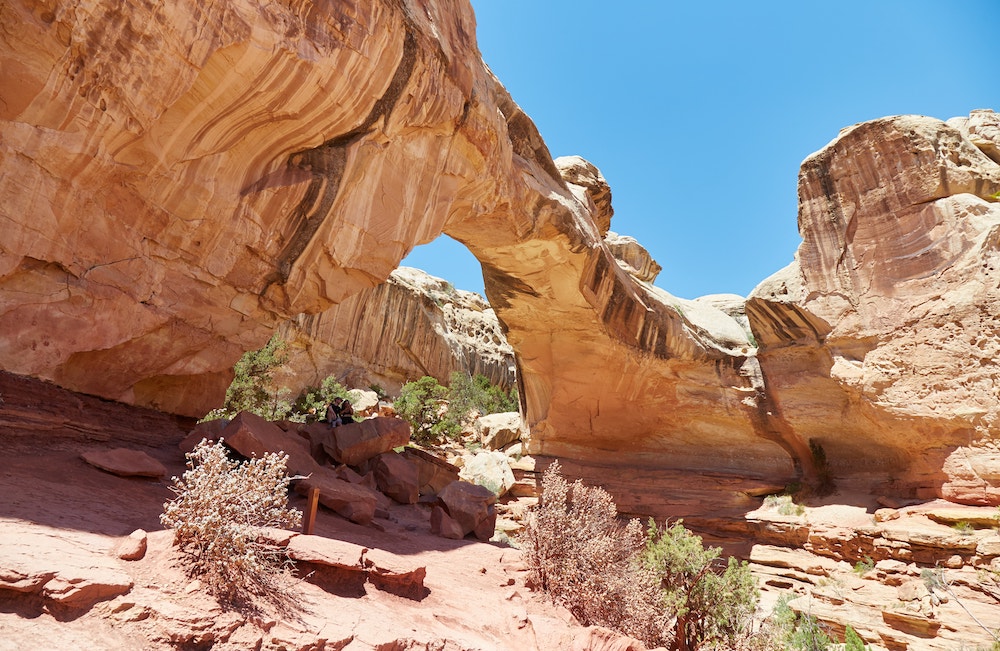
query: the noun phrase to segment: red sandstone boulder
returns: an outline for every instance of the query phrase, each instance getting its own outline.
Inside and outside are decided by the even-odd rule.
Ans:
[[[346,424],[333,429],[332,444],[324,444],[325,451],[336,461],[352,466],[357,466],[372,458],[409,442],[410,434],[410,425],[402,419],[376,417],[359,422]]]
[[[318,488],[320,492],[319,503],[355,523],[366,525],[370,523],[374,517],[376,508],[379,502],[379,493],[359,484],[353,484],[339,478],[327,469],[320,468],[312,476],[297,483],[295,489],[299,494],[308,495],[310,488]]]
[[[83,453],[81,457],[89,464],[110,473],[125,477],[138,477],[161,478],[167,475],[166,468],[158,461],[144,452],[123,448],[118,448],[110,450],[100,450]]]
[[[321,464],[329,463],[331,459],[326,450],[327,445],[333,446],[333,430],[327,422],[315,422],[307,424],[300,424],[296,430],[299,436],[308,441],[310,453],[317,462]]]
[[[461,529],[463,537],[471,533],[481,540],[488,540],[493,536],[496,519],[496,512],[494,506],[496,499],[495,494],[487,488],[463,481],[457,481],[450,484],[438,493],[438,498],[447,515],[457,523]]]
[[[446,486],[459,479],[459,471],[458,467],[425,451],[418,448],[407,447],[400,455],[412,462],[416,467],[418,472],[419,494],[424,495],[435,495]]]
[[[400,455],[393,452],[389,452],[380,455],[374,459],[372,464],[374,477],[379,490],[385,495],[402,504],[412,504],[417,502],[419,494],[419,477],[416,465]]]
[[[147,532],[141,529],[137,529],[128,536],[119,541],[114,550],[114,553],[119,559],[131,561],[139,560],[143,558],[147,549]]]
[[[430,520],[430,524],[431,532],[445,538],[457,540],[464,538],[465,533],[460,525],[453,519],[448,514],[442,506],[435,505],[432,510]]]
[[[192,452],[197,445],[204,439],[213,442],[218,440],[221,436],[223,430],[229,422],[227,419],[216,419],[214,420],[198,423],[190,433],[178,444],[178,448],[185,454]]]
[[[320,466],[309,453],[308,444],[297,434],[284,431],[276,425],[254,414],[247,412],[241,412],[223,429],[222,434],[226,444],[244,456],[250,458],[259,458],[268,453],[284,452],[288,455],[287,468],[291,475],[309,475],[319,470]]]

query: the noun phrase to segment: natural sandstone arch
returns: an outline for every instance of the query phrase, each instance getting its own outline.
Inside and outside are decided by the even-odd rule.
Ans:
[[[596,169],[579,160],[554,162],[535,128],[480,59],[471,9],[463,0],[388,0],[366,3],[177,3],[169,8],[95,0],[70,1],[51,11],[17,0],[0,6],[1,23],[19,26],[0,35],[0,166],[0,220],[0,363],[9,371],[51,379],[69,388],[180,413],[200,414],[216,402],[241,351],[260,345],[279,323],[299,314],[316,313],[384,280],[411,248],[446,232],[465,244],[483,264],[487,293],[518,354],[532,451],[610,467],[631,466],[653,474],[684,470],[686,487],[698,484],[738,500],[796,479],[819,480],[808,440],[819,437],[836,472],[850,473],[871,430],[901,479],[887,488],[905,493],[941,490],[940,467],[978,492],[960,499],[998,502],[996,407],[974,398],[964,413],[936,409],[932,399],[907,410],[905,383],[882,380],[881,370],[907,355],[926,315],[943,328],[961,305],[955,338],[970,326],[982,331],[958,350],[988,361],[1000,338],[993,320],[996,206],[987,199],[1000,188],[997,165],[969,139],[990,132],[970,124],[880,122],[854,129],[803,167],[800,224],[805,241],[796,266],[754,294],[747,312],[761,355],[736,319],[709,304],[676,299],[620,266],[603,238],[610,219],[609,194]],[[880,237],[902,237],[927,232],[902,248],[912,257],[946,242],[938,265],[920,267],[931,276],[913,277],[906,264],[884,264],[894,282],[880,285],[864,266],[881,258]],[[940,442],[977,453],[912,463],[907,437],[915,430],[920,453]],[[977,283],[972,295],[935,298],[933,277]],[[971,378],[975,394],[997,392],[997,377],[986,362]],[[904,327],[881,326],[871,303],[889,299]],[[962,394],[942,363],[930,395]],[[933,310],[895,293],[900,282],[918,284]],[[683,513],[684,504],[645,504],[633,493],[630,508]],[[842,422],[851,425],[847,445],[835,436]],[[902,225],[885,233],[878,228],[886,217]],[[955,223],[966,230],[955,241],[947,233]],[[910,168],[919,170],[915,187],[906,182]],[[607,470],[586,468],[607,483]],[[850,214],[855,198],[866,209]]]

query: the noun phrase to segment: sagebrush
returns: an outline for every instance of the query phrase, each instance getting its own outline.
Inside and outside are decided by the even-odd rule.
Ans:
[[[672,639],[669,614],[661,607],[659,578],[639,562],[637,556],[645,544],[645,533],[639,521],[621,522],[611,496],[601,488],[584,486],[579,479],[571,485],[562,477],[559,462],[553,462],[543,475],[542,494],[537,509],[531,514],[517,541],[524,551],[532,584],[566,607],[583,623],[606,626],[641,640],[648,646],[670,646]]]
[[[295,528],[301,524],[301,512],[288,508],[287,493],[290,480],[286,472],[287,455],[271,453],[242,462],[230,460],[222,440],[212,444],[204,440],[188,455],[188,470],[179,478],[175,477],[172,489],[177,497],[165,503],[160,523],[174,531],[174,543],[184,555],[190,575],[197,577],[222,602],[239,606],[252,603],[254,596],[278,602],[286,595],[290,577],[289,563],[283,549],[267,542],[262,534],[264,528]]]
[[[607,626],[643,641],[646,645],[682,649],[759,649],[764,641],[752,625],[760,594],[747,564],[731,558],[724,562],[719,548],[704,548],[701,538],[686,530],[679,521],[668,527],[659,528],[652,520],[645,531],[638,519],[623,521],[611,496],[599,487],[586,487],[579,479],[570,485],[562,476],[559,462],[555,462],[543,473],[541,498],[518,539],[527,561],[530,582],[569,609],[582,623]]]

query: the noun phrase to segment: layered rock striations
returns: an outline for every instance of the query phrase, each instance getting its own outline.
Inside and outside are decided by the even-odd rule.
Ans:
[[[971,503],[1000,503],[1000,374],[995,360],[1000,349],[1000,269],[1000,209],[995,196],[1000,189],[1000,166],[987,155],[997,147],[967,138],[967,132],[932,118],[905,116],[873,121],[845,129],[835,141],[803,163],[799,184],[801,244],[794,263],[757,286],[745,307],[760,348],[758,355],[769,389],[788,424],[822,447],[832,474],[869,474],[885,492],[926,498],[938,494]]]
[[[506,340],[493,310],[484,298],[474,293],[456,289],[449,283],[416,269],[401,267],[392,272],[385,283],[360,293],[321,313],[300,316],[281,325],[278,332],[289,345],[290,360],[276,375],[276,382],[294,388],[316,385],[331,374],[351,386],[364,387],[377,383],[391,395],[396,395],[403,384],[427,375],[447,384],[452,372],[486,376],[495,385],[509,389],[515,386],[515,366],[513,352]]]
[[[486,160],[504,160],[493,86],[474,44],[474,19],[468,3],[205,3],[186,1],[168,6],[88,0],[49,5],[17,0],[0,7],[1,24],[17,27],[0,33],[0,166],[0,215],[4,223],[0,254],[0,360],[9,371],[50,379],[74,389],[185,414],[200,414],[218,402],[241,351],[260,346],[279,323],[300,313],[319,311],[385,279],[414,244],[436,238],[449,217],[479,202],[496,203],[498,171],[487,169]]]
[[[0,50],[0,219],[0,364],[10,372],[47,378],[71,389],[197,416],[218,403],[239,353],[259,346],[282,321],[322,312],[383,281],[411,248],[445,232],[466,245],[483,265],[487,296],[516,355],[531,453],[569,457],[590,479],[616,481],[615,469],[627,465],[657,492],[655,505],[621,480],[617,497],[623,508],[669,514],[706,506],[696,490],[737,500],[796,480],[819,486],[841,476],[866,476],[888,492],[911,495],[939,492],[965,501],[1000,502],[996,416],[996,192],[1000,191],[995,114],[983,111],[949,124],[927,118],[892,118],[854,126],[803,165],[800,186],[802,244],[794,264],[760,285],[743,310],[729,299],[684,301],[651,285],[657,268],[633,243],[610,237],[610,189],[596,167],[576,157],[553,160],[535,127],[482,62],[475,44],[472,8],[459,0],[345,3],[128,4],[82,0],[50,6],[18,0],[0,6]],[[688,493],[674,500],[665,495],[680,476]],[[300,317],[305,330],[318,327],[316,317]]]

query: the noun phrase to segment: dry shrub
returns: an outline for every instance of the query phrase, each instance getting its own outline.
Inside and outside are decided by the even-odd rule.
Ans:
[[[282,549],[264,541],[260,532],[264,527],[293,528],[301,524],[301,512],[287,507],[287,492],[290,479],[286,473],[287,454],[269,454],[240,463],[229,459],[222,441],[212,445],[204,440],[188,456],[188,469],[181,478],[175,477],[172,490],[178,497],[165,503],[161,521],[165,527],[174,529],[174,542],[186,557],[189,573],[199,578],[220,601],[233,605],[250,605],[255,595],[277,603],[286,595],[289,576],[289,562]]]
[[[585,487],[579,479],[571,485],[561,476],[559,462],[553,462],[543,476],[542,493],[538,508],[532,513],[518,541],[525,554],[532,584],[569,609],[582,623],[606,626],[641,640],[648,646],[671,646],[673,623],[662,608],[659,577],[642,565],[636,558],[647,542],[644,529],[636,518],[624,524],[618,517],[617,509],[611,496],[600,487]]]

